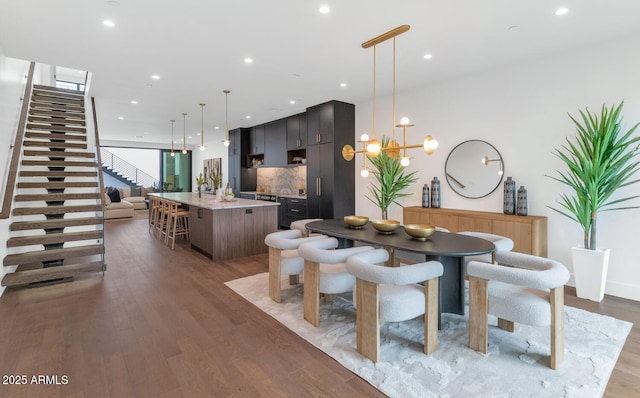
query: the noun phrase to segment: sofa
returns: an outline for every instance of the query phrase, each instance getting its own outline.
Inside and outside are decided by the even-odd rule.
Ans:
[[[133,218],[135,210],[147,209],[146,195],[153,190],[150,188],[143,188],[139,187],[127,188],[106,187],[105,190],[105,204],[104,219],[124,218]]]

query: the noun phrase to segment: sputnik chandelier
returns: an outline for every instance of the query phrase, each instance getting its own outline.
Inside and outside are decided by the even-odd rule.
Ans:
[[[422,144],[411,145],[407,145],[407,128],[414,126],[407,117],[401,118],[400,123],[395,125],[396,91],[396,36],[408,31],[411,27],[408,25],[402,25],[363,43],[361,47],[366,48],[373,47],[373,114],[372,133],[370,138],[368,134],[362,134],[359,141],[363,144],[363,149],[359,150],[355,150],[351,145],[345,145],[342,150],[343,158],[348,161],[352,160],[357,153],[364,153],[363,166],[360,175],[366,178],[369,174],[367,167],[367,155],[375,159],[383,150],[391,158],[398,158],[402,152],[402,157],[400,162],[403,167],[409,166],[411,158],[407,156],[407,149],[418,148],[423,147],[426,154],[431,155],[438,146],[438,142],[429,135],[426,136]],[[382,147],[381,142],[375,138],[376,124],[376,45],[385,42],[393,37],[393,100],[392,119],[394,122],[392,129],[392,139],[386,147]],[[395,132],[396,128],[403,128],[403,145],[400,145],[395,139]]]

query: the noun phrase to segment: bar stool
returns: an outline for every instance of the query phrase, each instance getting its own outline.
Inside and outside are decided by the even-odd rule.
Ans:
[[[152,230],[156,233],[158,222],[159,224],[160,216],[161,202],[160,198],[154,196],[150,196],[149,199],[149,234]]]
[[[165,244],[168,244],[171,240],[171,248],[174,249],[175,245],[175,239],[178,237],[183,237],[187,240],[190,240],[190,235],[189,212],[188,210],[181,208],[179,202],[167,201],[167,206],[165,207],[167,210],[167,226],[165,230]]]

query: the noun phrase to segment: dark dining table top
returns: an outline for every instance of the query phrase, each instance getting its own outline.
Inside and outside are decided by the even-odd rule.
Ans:
[[[330,219],[328,220],[314,221],[306,224],[307,230],[339,238],[361,242],[369,244],[394,248],[429,255],[456,257],[483,254],[492,252],[496,249],[493,243],[484,239],[447,232],[435,231],[425,242],[414,239],[405,232],[401,225],[393,234],[388,235],[379,233],[369,221],[362,229],[355,229],[348,227],[342,219]]]

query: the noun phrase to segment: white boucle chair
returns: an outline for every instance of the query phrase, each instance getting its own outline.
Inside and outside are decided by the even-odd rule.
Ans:
[[[496,252],[506,251],[510,251],[514,248],[514,243],[512,239],[499,235],[487,233],[470,231],[464,231],[457,234],[470,236],[479,238],[487,240],[493,243],[495,247],[495,251],[493,253],[481,254],[483,255],[469,256],[465,257],[465,265],[472,261],[480,261],[489,263],[494,262],[494,256]]]
[[[321,221],[324,219],[315,218],[313,219],[305,219],[297,220],[291,223],[290,225],[290,229],[296,229],[300,230],[303,236],[309,236],[308,232],[306,228],[306,224],[310,222],[317,221]]]
[[[303,237],[300,230],[295,229],[270,233],[265,238],[265,243],[269,248],[269,297],[278,303],[281,302],[281,275],[289,275],[289,281],[291,285],[299,284],[299,275],[302,274],[304,267],[304,260],[299,254],[297,249],[302,244],[309,241],[326,237],[322,235],[310,237]]]
[[[385,322],[397,322],[409,320],[424,314],[424,343],[423,352],[428,355],[437,349],[438,325],[439,278],[444,273],[441,262],[431,261],[398,267],[388,267],[377,265],[388,260],[388,253],[384,248],[351,256],[347,261],[347,271],[357,278],[354,293],[354,302],[357,310],[356,327],[358,352],[375,362],[379,361],[380,325]],[[425,282],[424,286],[417,284]]]
[[[498,317],[498,327],[513,332],[515,328],[515,323],[521,323],[533,326],[550,326],[550,367],[555,370],[564,358],[564,285],[569,279],[569,273],[565,266],[553,260],[516,252],[497,252],[495,258],[498,264],[473,261],[468,264],[469,286],[469,347],[486,355],[488,343],[488,313]]]
[[[339,240],[327,237],[302,244],[298,249],[300,256],[304,258],[304,319],[316,327],[319,325],[319,312],[320,294],[330,295],[351,292],[355,284],[355,277],[346,271],[346,260],[353,255],[373,250],[371,246],[361,246],[341,249],[337,249]]]

